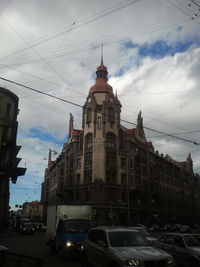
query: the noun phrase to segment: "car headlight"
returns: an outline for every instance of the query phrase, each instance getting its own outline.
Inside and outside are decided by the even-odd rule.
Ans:
[[[175,258],[171,257],[167,259],[167,265],[171,265],[170,264],[174,263],[174,259]]]
[[[66,247],[70,247],[74,246],[74,243],[71,241],[67,241],[66,243]]]
[[[135,259],[124,259],[123,261],[123,265],[128,266],[143,266],[143,262],[139,260]]]

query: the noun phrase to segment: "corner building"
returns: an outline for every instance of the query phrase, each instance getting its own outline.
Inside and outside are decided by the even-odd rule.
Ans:
[[[93,216],[98,225],[132,225],[140,223],[146,225],[172,223],[192,224],[200,223],[200,176],[193,173],[193,163],[190,153],[185,161],[180,162],[173,159],[168,155],[164,155],[154,150],[153,144],[146,140],[143,128],[143,119],[140,111],[138,115],[136,127],[132,129],[127,129],[120,124],[121,104],[117,96],[113,94],[113,89],[107,82],[107,69],[101,59],[101,65],[97,67],[95,84],[91,87],[83,108],[82,119],[82,130],[74,129],[72,113],[70,114],[68,140],[63,146],[63,150],[54,162],[51,158],[54,151],[49,150],[48,166],[45,171],[45,178],[42,188],[41,200],[45,206],[59,204],[78,204],[91,205],[93,209]]]

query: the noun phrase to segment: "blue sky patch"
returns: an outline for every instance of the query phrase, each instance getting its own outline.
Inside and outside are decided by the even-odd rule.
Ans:
[[[30,130],[30,136],[34,138],[39,138],[41,140],[54,143],[57,144],[63,143],[66,142],[66,138],[61,138],[63,139],[55,138],[57,137],[51,134],[46,132],[39,128],[33,128],[31,129]]]
[[[159,40],[151,43],[146,43],[142,45],[140,45],[136,44],[131,41],[126,42],[122,43],[122,49],[130,49],[137,48],[138,50],[138,55],[143,58],[145,57],[160,58],[170,55],[172,56],[177,53],[181,53],[187,51],[187,49],[189,49],[191,45],[195,45],[200,46],[200,40],[198,39],[191,38],[183,42],[174,42],[170,44],[169,44],[163,40]],[[179,31],[183,28],[178,26],[177,31]]]

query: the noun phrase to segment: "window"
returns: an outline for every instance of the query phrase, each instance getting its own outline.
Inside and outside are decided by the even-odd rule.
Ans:
[[[80,185],[80,174],[77,174],[76,179],[76,184],[79,185]]]
[[[113,123],[115,122],[115,112],[114,108],[110,107],[108,110],[108,122]]]
[[[106,138],[106,144],[107,148],[116,148],[116,136],[112,133],[107,133]]]
[[[86,118],[86,123],[88,124],[92,122],[92,109],[90,108],[88,108]]]
[[[121,176],[121,183],[122,185],[126,185],[127,181],[126,177],[126,173],[122,173]]]
[[[126,168],[126,158],[121,158],[121,168]]]
[[[91,149],[92,148],[93,138],[91,133],[90,133],[86,135],[85,140],[85,148],[87,149]]]
[[[98,117],[97,124],[98,129],[101,129],[101,117]]]
[[[77,158],[77,168],[80,169],[81,167],[81,159],[79,158]]]
[[[7,103],[6,108],[6,116],[9,116],[10,114],[11,108],[11,104],[9,103]]]

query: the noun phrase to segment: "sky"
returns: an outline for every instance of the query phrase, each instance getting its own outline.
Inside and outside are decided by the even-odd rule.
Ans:
[[[0,0],[0,77],[7,80],[0,79],[0,86],[5,87],[14,93],[19,97],[18,133],[17,144],[22,146],[18,156],[22,158],[19,166],[27,168],[26,175],[19,177],[16,184],[10,184],[10,204],[11,208],[22,204],[26,201],[40,200],[41,184],[44,180],[44,172],[46,168],[49,148],[58,151],[57,155],[52,155],[54,160],[62,150],[63,143],[67,141],[69,118],[70,112],[74,115],[74,127],[81,130],[82,114],[82,108],[38,93],[13,83],[18,83],[72,102],[81,106],[84,104],[90,88],[95,82],[95,74],[96,68],[100,63],[102,43],[104,63],[108,68],[109,82],[122,104],[121,118],[129,123],[120,123],[129,129],[135,127],[138,113],[142,111],[144,127],[174,135],[185,140],[173,138],[166,135],[145,129],[146,137],[160,153],[167,154],[177,161],[184,161],[190,152],[193,160],[194,172],[200,173],[200,146],[193,143],[200,143],[200,111],[199,107],[200,101],[200,0],[72,0],[33,0]]]

